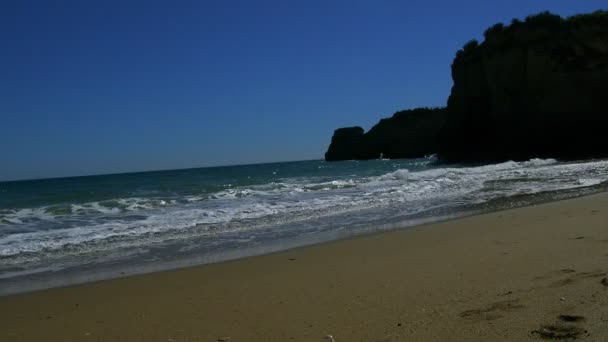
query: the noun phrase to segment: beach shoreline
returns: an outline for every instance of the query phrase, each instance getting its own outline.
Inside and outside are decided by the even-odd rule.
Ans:
[[[608,203],[608,192],[593,195],[489,213],[344,239],[236,260],[8,296],[0,298],[0,327],[4,338],[20,341],[128,340],[216,341],[218,337],[229,336],[232,341],[321,341],[324,335],[331,334],[339,341],[458,340],[537,340],[544,334],[572,334],[584,340],[601,340],[608,332],[602,325],[608,313],[603,299],[605,267],[608,213],[603,211]],[[575,322],[561,321],[560,315],[585,317]]]
[[[398,230],[409,229],[480,215],[582,197],[600,193],[607,191],[606,184],[581,189],[577,188],[543,193],[529,194],[496,199],[492,201],[445,211],[433,211],[406,219],[359,227],[347,226],[342,229],[332,230],[311,235],[294,236],[251,247],[245,246],[219,252],[203,253],[198,249],[189,257],[181,256],[175,259],[146,262],[136,259],[117,260],[106,264],[97,264],[77,266],[71,268],[30,273],[0,279],[0,297],[46,290],[54,288],[67,287],[120,278],[189,268],[284,252],[291,250],[377,234]],[[165,254],[164,257],[175,257],[170,254]]]
[[[6,209],[0,210],[0,296],[120,277],[194,266],[259,255],[363,235],[414,226],[420,224],[584,195],[607,190],[608,160],[592,160],[564,162],[551,159],[534,159],[518,162],[512,161],[489,165],[443,165],[433,157],[418,159],[331,163],[316,161],[268,164],[218,169],[202,169],[103,176],[57,180],[27,181],[17,186],[2,182],[0,190],[11,192],[10,196],[0,199]],[[87,193],[86,197],[65,201],[73,186]],[[165,187],[166,181],[177,187],[177,192]],[[105,187],[109,192],[98,191]]]

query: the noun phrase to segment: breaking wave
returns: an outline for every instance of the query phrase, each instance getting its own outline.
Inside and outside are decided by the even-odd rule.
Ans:
[[[263,183],[231,187],[209,193],[181,195],[171,193],[154,197],[129,197],[79,203],[60,203],[32,208],[0,209],[0,274],[2,268],[55,257],[112,250],[125,247],[143,247],[176,240],[205,236],[216,236],[230,232],[254,231],[261,228],[295,226],[314,220],[319,229],[343,225],[346,214],[371,210],[380,213],[389,208],[405,215],[419,212],[431,207],[460,205],[464,203],[479,203],[503,197],[592,186],[608,180],[608,161],[594,161],[575,163],[561,163],[551,159],[534,159],[526,162],[511,162],[473,167],[440,167],[429,165],[406,167],[378,174],[342,173],[338,175],[306,176],[288,176]],[[369,215],[375,218],[383,215]]]

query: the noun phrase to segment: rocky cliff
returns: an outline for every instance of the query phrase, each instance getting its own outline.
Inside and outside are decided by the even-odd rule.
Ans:
[[[361,127],[338,128],[334,133],[331,143],[325,156],[326,161],[349,160],[356,159],[360,160],[375,159],[381,156],[388,158],[415,158],[436,153],[438,149],[438,133],[446,119],[447,111],[443,108],[418,108],[418,109],[399,111],[389,118],[383,119],[366,133]]]
[[[471,41],[458,51],[452,65],[453,85],[446,109],[420,109],[398,112],[391,118],[382,120],[366,134],[361,127],[336,130],[325,160],[364,159],[378,158],[381,153],[387,158],[409,158],[438,153],[442,160],[450,162],[488,162],[542,158],[578,159],[608,156],[608,11],[597,12],[565,18],[546,12],[527,17],[524,21],[514,19],[510,25],[497,24],[485,31],[483,42]]]
[[[592,14],[578,15],[565,19],[547,12],[528,17],[524,22],[515,20],[508,26],[498,24],[485,31],[485,40],[480,44],[475,41],[468,42],[458,53],[452,65],[453,87],[448,102],[449,117],[441,133],[440,158],[449,161],[487,161],[528,159],[533,157],[580,158],[608,156],[608,140],[605,135],[608,128],[608,11],[599,11]]]

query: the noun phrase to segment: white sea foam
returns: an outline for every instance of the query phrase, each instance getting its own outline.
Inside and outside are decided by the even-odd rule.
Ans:
[[[378,176],[351,176],[338,179],[316,178],[295,178],[244,187],[233,187],[208,195],[191,195],[180,198],[125,198],[107,201],[73,204],[68,208],[31,208],[0,211],[0,225],[22,225],[59,222],[51,229],[30,231],[24,230],[2,235],[0,230],[0,265],[9,265],[59,252],[75,254],[119,246],[142,246],[165,239],[184,239],[194,236],[214,235],[238,231],[250,230],[294,222],[304,222],[315,218],[338,216],[365,210],[388,208],[397,208],[400,212],[415,213],[434,207],[466,203],[478,203],[500,197],[597,185],[608,180],[608,161],[595,161],[580,163],[560,163],[551,159],[535,159],[525,162],[511,162],[473,167],[449,167],[413,171],[401,169]],[[139,215],[135,219],[129,216],[135,213]]]

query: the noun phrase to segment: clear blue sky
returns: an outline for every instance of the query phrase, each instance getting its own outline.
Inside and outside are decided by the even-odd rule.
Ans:
[[[398,110],[416,106],[444,106],[451,87],[450,65],[455,52],[469,39],[482,37],[482,32],[491,25],[545,10],[567,15],[606,8],[604,1],[584,0],[521,0],[488,2],[480,0],[371,1],[253,1],[93,1],[47,1],[7,0],[0,3],[0,128],[0,180],[36,178],[290,160],[321,159],[335,127],[359,125],[369,129],[374,123]]]

